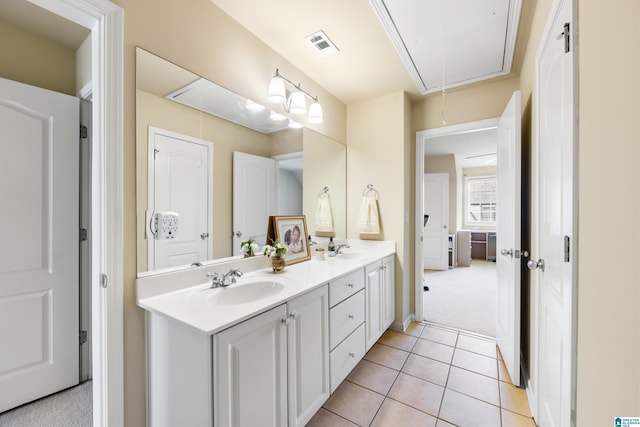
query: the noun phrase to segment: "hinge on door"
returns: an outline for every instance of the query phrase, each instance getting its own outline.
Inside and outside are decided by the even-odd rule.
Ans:
[[[564,30],[562,34],[564,37],[564,52],[569,54],[570,50],[570,22],[569,24],[568,22],[564,24]]]
[[[161,150],[155,149],[154,150],[154,160],[155,160],[157,155],[160,151]]]
[[[82,125],[80,125],[80,137],[81,139],[85,139],[88,138],[88,129],[86,126]]]
[[[564,262],[570,262],[570,237],[568,236],[564,236]]]
[[[79,341],[80,345],[81,345],[87,342],[87,331],[85,330],[81,330],[79,334]]]
[[[87,241],[88,237],[88,232],[86,228],[81,228],[80,231],[80,241]]]

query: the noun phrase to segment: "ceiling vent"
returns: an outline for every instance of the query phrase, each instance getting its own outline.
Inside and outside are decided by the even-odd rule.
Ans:
[[[323,31],[319,31],[306,37],[305,36],[305,40],[312,45],[315,50],[322,56],[328,56],[338,52],[338,48],[334,44]]]

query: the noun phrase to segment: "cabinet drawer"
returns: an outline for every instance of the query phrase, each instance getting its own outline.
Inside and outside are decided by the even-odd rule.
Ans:
[[[336,279],[329,284],[329,305],[332,307],[362,289],[364,289],[364,269],[360,269],[351,273]]]
[[[339,344],[360,325],[364,322],[364,306],[365,298],[363,289],[358,292],[342,302],[331,308],[329,317],[330,321],[330,327],[329,331],[330,341],[331,350]]]
[[[340,384],[364,356],[365,352],[365,329],[363,323],[348,337],[330,353],[331,394]]]

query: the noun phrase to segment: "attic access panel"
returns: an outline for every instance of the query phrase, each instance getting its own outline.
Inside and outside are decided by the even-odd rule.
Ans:
[[[432,93],[446,88],[458,86],[510,73],[515,45],[522,0],[370,0],[421,94]]]

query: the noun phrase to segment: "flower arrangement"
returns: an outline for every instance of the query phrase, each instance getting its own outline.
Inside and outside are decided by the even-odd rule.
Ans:
[[[273,257],[275,259],[279,259],[283,258],[288,251],[288,247],[284,244],[277,240],[272,242],[272,245],[268,245],[264,246],[263,250],[263,254],[269,257]]]
[[[255,255],[259,249],[259,247],[257,243],[253,238],[249,238],[249,239],[243,241],[242,240],[240,249],[244,254],[245,257],[250,257],[255,256]]]

